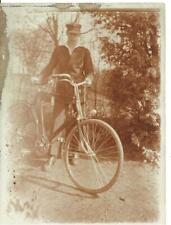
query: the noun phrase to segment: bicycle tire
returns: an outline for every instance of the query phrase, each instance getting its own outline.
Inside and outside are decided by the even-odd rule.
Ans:
[[[92,145],[91,149],[94,148],[93,152],[97,155],[95,156],[88,156],[88,154],[81,150],[80,144],[78,144],[78,150],[72,150],[77,148],[72,144],[80,141],[78,140],[74,142],[73,141],[75,138],[72,137],[78,137],[79,133],[78,129],[78,125],[74,126],[69,133],[66,139],[64,150],[64,157],[66,169],[73,183],[81,190],[85,192],[95,194],[99,193],[104,192],[111,188],[116,181],[120,173],[123,163],[123,149],[122,144],[118,135],[114,129],[110,125],[103,121],[98,119],[87,119],[80,122],[80,126],[85,130],[84,127],[87,127],[87,133],[90,133],[85,135],[88,143]],[[115,164],[115,160],[117,160],[117,166],[114,170],[110,170],[114,173],[111,176],[110,180],[106,182],[107,183],[100,187],[92,187],[86,186],[86,179],[89,181],[92,172],[94,171],[89,168],[90,172],[86,172],[88,173],[87,178],[85,172],[87,168],[83,168],[83,163],[86,167],[86,163],[88,166],[88,161],[83,161],[83,159],[88,160],[94,161],[93,157],[99,158],[96,160],[96,164],[102,165],[98,167],[100,168],[108,160],[111,165],[111,163]],[[105,134],[106,140],[100,148],[104,145],[103,150],[99,148],[95,150],[95,144],[93,146],[93,140],[95,137],[92,130],[94,129],[95,125],[97,125],[96,131],[104,130]],[[85,170],[74,175],[73,169],[78,165],[70,165],[70,159],[72,154],[78,154],[77,160],[81,162],[80,165],[80,170]],[[105,137],[99,137],[99,133],[98,132],[98,142],[96,139],[96,144],[100,145],[100,141]],[[110,144],[116,143],[112,146],[111,151],[107,146],[108,142]],[[82,179],[82,183],[78,181],[79,177]],[[110,155],[112,150],[114,155]],[[110,135],[110,138],[106,136],[107,134]],[[85,177],[85,182],[83,176],[83,172]],[[117,158],[115,155],[117,152]],[[107,158],[107,155],[111,157]],[[94,142],[95,143],[95,139]]]
[[[23,102],[16,102],[18,103],[12,105],[8,108],[7,113],[8,130],[9,130],[8,134],[8,138],[7,145],[12,149],[12,153],[17,155],[21,155],[23,156],[28,154],[30,155],[34,155],[35,157],[39,157],[43,156],[47,154],[47,152],[41,153],[37,147],[36,146],[36,141],[38,138],[38,134],[36,122],[33,114],[31,109],[29,105]]]

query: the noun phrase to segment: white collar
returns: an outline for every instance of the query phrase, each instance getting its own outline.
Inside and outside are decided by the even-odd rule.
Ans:
[[[72,54],[75,48],[76,49],[78,47],[80,47],[80,45],[77,45],[71,50],[67,43],[65,43],[64,46],[68,48],[70,54]]]

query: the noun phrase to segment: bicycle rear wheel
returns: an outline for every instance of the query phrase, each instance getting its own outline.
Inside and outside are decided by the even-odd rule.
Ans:
[[[105,122],[101,120],[95,119],[86,119],[88,120],[81,121],[79,126],[77,125],[71,130],[66,140],[65,149],[65,162],[68,173],[74,184],[82,190],[89,193],[98,193],[106,191],[115,183],[117,179],[121,169],[123,161],[123,148],[119,137],[115,131],[110,125]],[[74,158],[76,156],[76,164],[74,165],[70,164],[70,159]]]
[[[14,156],[23,156],[33,154],[35,153],[36,142],[38,135],[35,119],[29,105],[26,104],[22,102],[16,102],[18,103],[11,105],[7,111],[7,114],[8,131],[7,138],[7,145],[9,149]]]

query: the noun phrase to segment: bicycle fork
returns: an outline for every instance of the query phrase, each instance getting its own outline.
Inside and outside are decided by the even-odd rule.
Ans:
[[[80,123],[80,121],[84,119],[84,115],[82,110],[81,103],[80,99],[79,90],[78,86],[74,86],[74,90],[76,98],[76,105],[78,114],[77,119],[79,133],[80,141],[81,146],[85,153],[89,155],[95,155],[94,151],[91,149],[90,145],[84,136]]]

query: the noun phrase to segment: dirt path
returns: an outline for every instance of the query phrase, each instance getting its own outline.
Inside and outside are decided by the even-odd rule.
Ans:
[[[16,185],[16,190],[23,202],[18,203],[21,207],[16,210],[21,211],[28,211],[28,215],[43,222],[153,222],[157,220],[159,211],[158,206],[159,194],[157,188],[157,179],[158,171],[153,169],[148,165],[137,162],[129,161],[125,162],[123,170],[119,180],[110,190],[97,196],[89,195],[78,190],[72,183],[68,177],[62,160],[58,160],[51,170],[48,172],[41,171],[41,169],[34,166],[28,166],[24,168],[18,177]],[[12,211],[10,207],[10,212]]]
[[[108,191],[98,196],[94,196],[86,194],[78,190],[72,183],[68,177],[62,161],[58,160],[54,167],[48,172],[43,172],[38,166],[40,165],[32,165],[24,166],[20,172],[16,174],[15,181],[12,181],[15,191],[12,191],[12,196],[14,196],[8,207],[9,215],[9,219],[13,220],[14,216],[20,222],[30,216],[34,221],[47,222],[47,221],[54,222],[151,222],[156,221],[159,213],[158,201],[159,197],[159,193],[157,189],[158,185],[158,173],[157,169],[154,170],[148,165],[137,162],[130,161],[126,161],[120,178],[116,184]],[[11,80],[6,88],[7,96],[6,92],[5,107],[7,108],[14,100],[14,93],[19,89],[20,83],[20,78],[17,83],[16,77],[15,82],[11,82]],[[15,95],[16,99],[25,98],[25,94],[21,95],[19,91],[18,91],[19,95]],[[18,213],[22,215],[19,219]],[[28,93],[30,94],[30,88]]]

